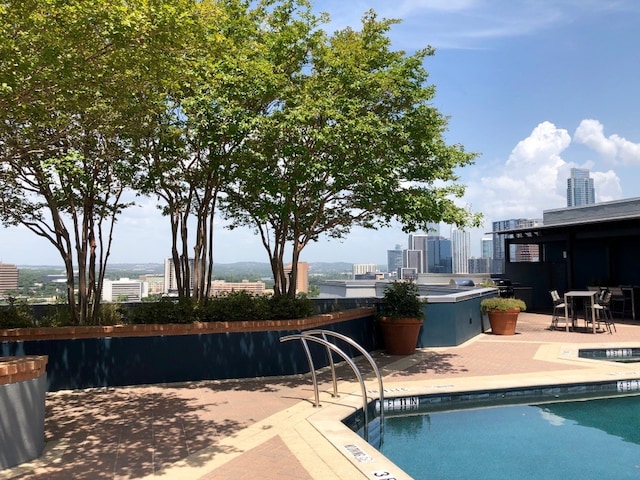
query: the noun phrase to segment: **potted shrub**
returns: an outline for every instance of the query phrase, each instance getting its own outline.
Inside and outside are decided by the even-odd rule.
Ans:
[[[411,281],[396,281],[391,283],[384,289],[383,303],[380,313],[380,324],[383,339],[387,353],[394,355],[408,355],[414,353],[424,316],[423,306],[424,302],[420,299],[417,285]]]
[[[486,313],[489,317],[492,333],[499,335],[511,335],[515,334],[517,320],[519,312],[527,310],[525,302],[519,299],[512,298],[492,297],[483,299],[480,305],[482,313]]]

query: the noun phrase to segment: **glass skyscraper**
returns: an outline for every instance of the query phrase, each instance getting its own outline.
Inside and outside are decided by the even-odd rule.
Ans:
[[[570,172],[571,177],[567,179],[567,206],[570,207],[586,205],[595,203],[595,196],[594,183],[592,178],[590,178],[590,173],[588,169],[572,168]]]
[[[453,227],[451,231],[452,253],[452,273],[468,273],[468,261],[470,257],[470,233]]]

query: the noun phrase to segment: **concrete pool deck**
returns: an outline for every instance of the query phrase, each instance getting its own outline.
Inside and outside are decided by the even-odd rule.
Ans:
[[[319,375],[322,407],[313,407],[314,394],[310,375],[242,380],[217,381],[59,392],[47,394],[45,453],[35,461],[0,472],[0,480],[14,478],[40,480],[48,479],[268,479],[293,480],[386,478],[374,475],[388,470],[395,478],[410,478],[341,424],[340,419],[362,405],[360,388],[352,372],[341,366],[338,398],[332,398],[330,374],[324,369]],[[374,357],[383,373],[385,397],[538,385],[588,382],[627,378],[640,378],[640,363],[617,363],[577,358],[579,348],[607,348],[640,347],[640,321],[616,321],[617,332],[612,335],[547,330],[552,316],[526,313],[520,315],[516,336],[480,335],[460,346],[421,349],[411,356],[395,358],[376,351]],[[359,361],[371,397],[377,398],[377,382],[363,362]]]

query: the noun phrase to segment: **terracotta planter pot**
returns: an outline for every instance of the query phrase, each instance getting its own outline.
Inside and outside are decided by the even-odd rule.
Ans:
[[[416,347],[419,334],[423,321],[415,318],[411,318],[391,320],[387,317],[383,317],[380,322],[385,349],[388,354],[395,355],[409,355],[415,352]]]
[[[517,319],[520,312],[519,308],[503,311],[497,310],[487,312],[491,327],[492,333],[498,335],[513,335],[515,334]]]

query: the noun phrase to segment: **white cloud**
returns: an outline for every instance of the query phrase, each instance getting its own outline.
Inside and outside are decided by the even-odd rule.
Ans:
[[[589,119],[585,119],[579,125],[574,135],[574,141],[585,145],[589,148],[595,151],[604,159],[614,164],[619,163],[634,165],[635,164],[640,164],[640,143],[634,143],[616,134],[606,137],[604,133],[604,126],[597,120]]]
[[[621,185],[620,183],[620,179],[616,173],[612,170],[609,170],[605,172],[591,172],[591,176],[594,180],[594,186],[596,197],[596,202],[606,202],[623,198]]]
[[[540,162],[546,165],[558,166],[564,162],[559,156],[570,144],[571,138],[565,129],[559,129],[551,122],[546,121],[539,124],[528,137],[517,144],[506,163],[506,165],[520,168],[525,167],[528,171],[532,171],[540,167]]]
[[[598,153],[605,159],[614,160],[616,155],[616,145],[604,136],[604,127],[599,121],[590,119],[584,119],[579,125],[574,134],[574,141],[585,145]]]
[[[530,217],[540,218],[543,209],[556,208],[561,205],[565,198],[560,188],[559,173],[566,169],[566,162],[559,156],[570,145],[571,139],[566,130],[558,128],[550,122],[543,122],[534,129],[529,136],[516,145],[501,170],[493,175],[482,177],[482,192],[476,190],[476,194],[482,193],[482,198],[472,201],[476,205],[483,205],[483,214],[492,221],[511,218]]]
[[[627,164],[640,164],[640,143],[634,143],[629,141],[624,138],[614,134],[609,137],[612,142],[617,146],[618,155],[622,163]]]
[[[546,121],[536,126],[529,136],[518,142],[511,152],[504,164],[478,165],[486,170],[479,180],[473,180],[467,183],[467,190],[464,200],[485,215],[485,231],[490,230],[490,222],[513,218],[542,218],[544,210],[566,207],[566,191],[567,181],[572,167],[589,168],[594,182],[597,203],[623,198],[620,177],[612,170],[601,171],[597,169],[597,162],[591,161],[578,164],[564,160],[563,156],[570,147],[572,140],[567,130],[557,127],[553,123]],[[597,132],[599,124],[582,122],[582,133]]]

